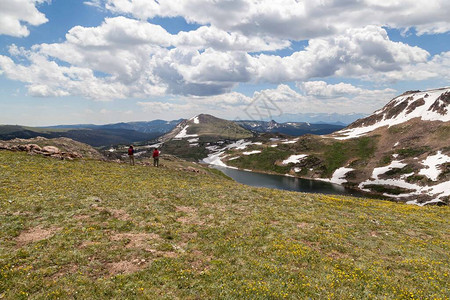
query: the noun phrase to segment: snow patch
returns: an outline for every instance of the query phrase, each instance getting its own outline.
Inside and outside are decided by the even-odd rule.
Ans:
[[[190,125],[186,125],[174,138],[175,139],[181,139],[191,137],[198,137],[198,135],[196,134],[187,134],[187,129],[189,126]]]
[[[297,163],[301,161],[303,159],[309,155],[303,154],[299,154],[301,155],[292,155],[286,159],[281,163],[284,165],[286,165],[290,163]]]
[[[348,181],[345,178],[346,174],[349,172],[355,170],[351,168],[342,167],[340,168],[335,170],[335,171],[333,174],[331,179],[322,178],[319,180],[338,184],[342,184]]]
[[[199,122],[200,124],[199,119],[197,115],[193,120],[194,124],[199,124]]]
[[[426,168],[420,170],[419,173],[420,175],[424,175],[433,181],[437,181],[439,176],[440,175],[442,171],[439,166],[445,163],[446,163],[450,162],[450,157],[446,155],[441,153],[441,151],[438,151],[436,155],[428,156],[426,159],[421,162]]]
[[[241,153],[244,155],[249,155],[261,153],[261,151],[259,150],[255,150],[251,151]]]
[[[298,140],[298,138],[297,138],[293,140],[286,140],[281,143],[283,144],[295,144]]]
[[[226,150],[235,149],[244,149],[249,145],[252,143],[241,139],[222,148],[220,148],[217,146],[208,146],[207,149],[211,151],[216,151],[216,152],[209,154],[207,158],[203,159],[203,163],[215,165],[231,168],[237,169],[236,168],[227,166],[226,164],[221,161],[227,156],[224,154]]]
[[[384,167],[374,168],[373,172],[371,177],[374,179],[378,179],[379,177],[379,175],[384,174],[389,171],[395,168],[402,168],[406,166],[406,164],[402,163],[399,161],[392,161],[390,165]]]

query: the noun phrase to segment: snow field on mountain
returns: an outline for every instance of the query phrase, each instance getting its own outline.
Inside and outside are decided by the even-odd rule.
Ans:
[[[359,137],[373,131],[378,128],[386,126],[390,127],[396,125],[406,122],[414,118],[419,118],[425,121],[439,121],[446,122],[450,121],[450,113],[441,114],[432,110],[431,108],[443,93],[450,92],[450,88],[445,89],[435,90],[421,92],[399,96],[391,101],[395,103],[394,108],[406,100],[408,102],[408,106],[396,116],[393,118],[386,118],[386,110],[380,110],[374,113],[374,115],[383,115],[383,119],[375,124],[367,126],[347,129],[336,132],[340,134],[345,136],[335,137],[335,139],[342,140]],[[423,99],[425,103],[416,107],[411,112],[407,109],[416,101],[420,101]],[[440,99],[439,104],[444,104]]]
[[[192,137],[198,137],[198,135],[196,134],[187,134],[187,129],[189,126],[190,125],[186,125],[174,138],[175,139],[180,139]]]

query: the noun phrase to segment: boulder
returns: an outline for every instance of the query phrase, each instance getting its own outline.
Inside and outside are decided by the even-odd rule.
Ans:
[[[46,146],[42,148],[42,152],[45,152],[51,155],[57,154],[61,153],[60,152],[59,148],[52,146]]]
[[[42,149],[39,145],[35,144],[28,144],[27,146],[29,147],[31,151],[42,151]]]

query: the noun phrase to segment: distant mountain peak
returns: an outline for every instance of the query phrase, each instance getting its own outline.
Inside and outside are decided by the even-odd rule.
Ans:
[[[180,122],[173,130],[162,137],[160,141],[166,142],[173,139],[178,140],[189,138],[210,137],[228,139],[235,139],[247,137],[251,137],[252,133],[236,124],[234,122],[218,118],[208,114],[199,114],[189,119]]]
[[[450,121],[450,114],[449,110],[450,100],[450,87],[424,91],[412,91],[406,92],[399,96],[393,99],[382,108],[368,117],[357,120],[344,129],[338,132],[338,139],[346,139],[361,136],[373,131],[380,127],[398,125],[409,121],[418,118],[423,121],[435,121],[446,122]]]

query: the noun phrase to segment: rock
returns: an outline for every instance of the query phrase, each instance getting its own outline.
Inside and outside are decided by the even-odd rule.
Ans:
[[[30,150],[35,151],[42,151],[42,149],[39,145],[35,144],[30,144],[26,145],[29,146]]]
[[[42,148],[42,152],[45,152],[51,155],[57,154],[61,153],[60,152],[59,148],[52,146],[46,146]]]

